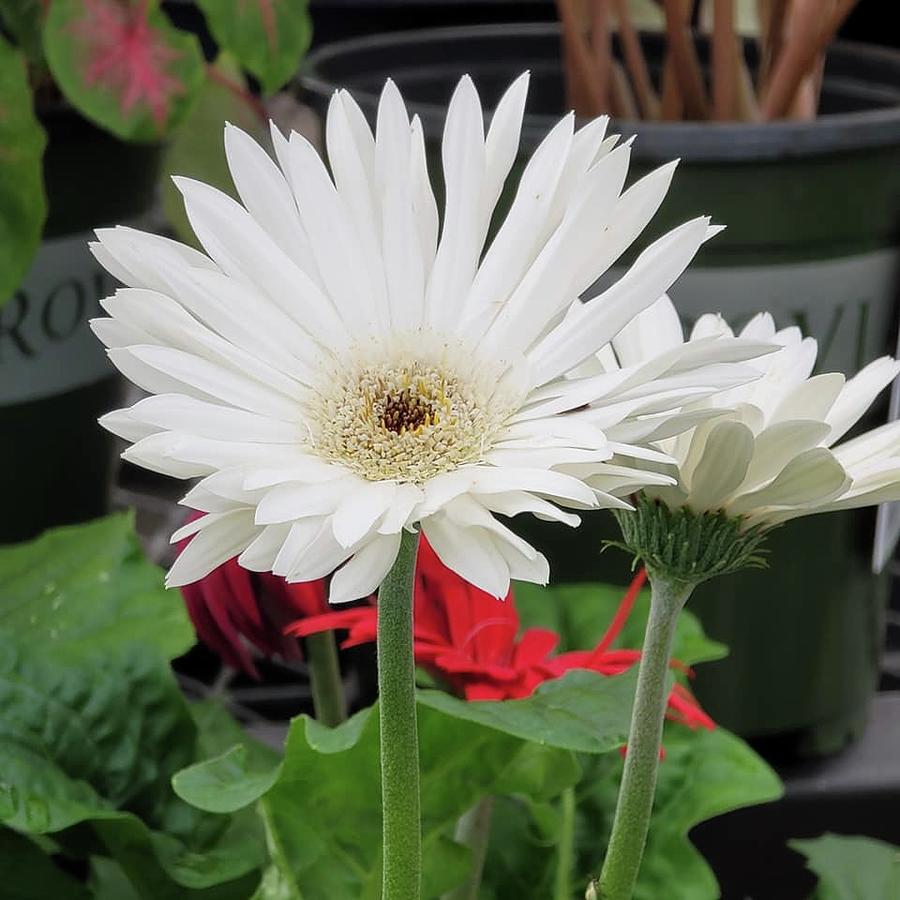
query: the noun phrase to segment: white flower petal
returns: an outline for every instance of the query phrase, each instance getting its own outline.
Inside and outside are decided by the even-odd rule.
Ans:
[[[452,524],[444,512],[422,519],[422,530],[441,562],[476,587],[498,598],[504,598],[508,592],[510,580],[509,566],[503,554],[498,551],[488,532],[481,528],[461,528]]]
[[[286,523],[285,524],[273,525],[263,527],[258,535],[238,557],[238,563],[245,569],[255,572],[271,572],[278,554],[288,537],[292,526]]]
[[[330,482],[307,484],[287,483],[276,486],[267,491],[256,507],[256,522],[260,525],[274,524],[331,514],[348,494],[360,487],[359,479],[352,477]]]
[[[182,350],[166,346],[138,345],[109,351],[110,357],[117,367],[131,377],[128,367],[129,360],[134,360],[148,370],[155,370],[162,378],[150,380],[152,387],[147,389],[157,393],[184,393],[202,400],[211,398],[274,418],[289,421],[299,419],[299,408],[296,402],[271,386],[240,375],[234,370]]]
[[[297,567],[298,563],[317,536],[324,533],[330,534],[330,525],[324,516],[315,517],[311,516],[292,522],[282,544],[275,554],[271,569],[272,573],[281,577],[285,577]],[[287,523],[277,523],[282,526]]]
[[[460,81],[449,103],[442,145],[446,201],[440,241],[427,287],[426,314],[432,327],[440,329],[453,322],[458,313],[460,298],[465,296],[474,278],[485,235],[482,229],[481,194],[485,178],[486,160],[482,112],[477,92],[470,78],[464,76]]]
[[[752,457],[754,442],[752,431],[743,424],[726,420],[713,424],[699,460],[691,475],[691,508],[696,511],[720,509],[727,497],[743,482]]]
[[[333,514],[332,525],[335,538],[343,547],[349,547],[360,541],[376,526],[392,504],[397,491],[397,485],[392,482],[363,482],[352,492],[343,498]]]
[[[419,486],[412,484],[399,484],[391,504],[384,516],[378,529],[380,534],[391,534],[400,531],[407,526],[414,515],[414,511],[424,498],[424,494]]]
[[[545,229],[545,222],[553,203],[556,187],[568,155],[574,132],[574,114],[561,120],[548,134],[537,148],[523,171],[511,208],[481,263],[464,306],[463,315],[491,304],[501,304],[506,300],[540,249],[539,242]]]
[[[313,262],[309,240],[302,226],[297,208],[284,175],[264,150],[244,131],[228,123],[225,127],[225,151],[232,178],[243,205],[283,252],[308,274],[314,277],[316,270]]]
[[[492,117],[485,140],[485,176],[481,210],[482,222],[488,222],[499,198],[508,174],[514,163],[519,149],[519,141],[525,104],[530,80],[530,73],[526,72],[516,78],[500,99]]]
[[[831,427],[829,443],[833,443],[845,434],[859,419],[866,411],[879,393],[894,381],[900,371],[900,363],[888,357],[882,357],[866,366],[855,376],[847,381],[827,415],[826,420]]]
[[[773,506],[783,506],[792,507],[823,503],[836,497],[850,484],[846,472],[830,451],[824,448],[814,448],[795,457],[770,484],[754,492],[740,496],[730,506],[731,515],[742,515],[760,507]]]
[[[753,459],[742,485],[742,490],[746,491],[757,487],[776,476],[786,464],[799,454],[820,444],[828,434],[829,428],[824,422],[812,420],[787,420],[769,426],[756,436]]]
[[[373,538],[357,551],[331,578],[329,594],[329,603],[338,604],[364,598],[374,593],[386,576],[397,557],[401,536],[399,532],[394,534],[380,535]]]
[[[633,317],[656,301],[682,273],[705,239],[708,218],[699,218],[678,227],[649,246],[638,258],[632,267],[611,287],[585,305],[582,314],[560,325],[528,355],[534,369],[535,384],[546,383],[582,361],[613,338]]]
[[[345,332],[333,305],[309,276],[280,249],[242,206],[223,193],[194,180],[181,177],[173,179],[184,197],[186,211],[193,230],[209,255],[231,277],[262,290],[270,300],[313,336],[330,345],[334,346]]]
[[[825,419],[844,387],[845,379],[841,373],[827,373],[810,378],[804,381],[783,395],[769,418],[770,423],[802,418],[813,419]]]
[[[166,587],[180,587],[198,580],[226,561],[238,555],[256,535],[258,530],[254,525],[252,510],[241,509],[216,517],[211,517],[201,520],[202,526],[176,560],[166,576]]]
[[[361,206],[357,209],[351,208],[332,182],[322,161],[315,149],[304,137],[295,132],[290,139],[290,162],[293,188],[297,195],[301,217],[309,235],[318,270],[329,295],[333,300],[346,329],[354,333],[367,330],[383,330],[387,324],[383,269],[377,249],[373,223],[367,222]],[[358,186],[352,196],[361,197],[362,187]]]

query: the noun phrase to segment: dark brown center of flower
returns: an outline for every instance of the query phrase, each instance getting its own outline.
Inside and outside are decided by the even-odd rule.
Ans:
[[[415,430],[434,424],[436,410],[433,404],[429,400],[410,388],[404,388],[397,394],[388,396],[384,401],[381,422],[384,428],[397,434]]]

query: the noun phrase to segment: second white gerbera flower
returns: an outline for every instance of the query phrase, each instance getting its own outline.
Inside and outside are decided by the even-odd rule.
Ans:
[[[750,362],[760,373],[760,378],[685,407],[682,416],[698,415],[706,419],[678,436],[658,443],[659,448],[676,462],[661,469],[677,478],[677,485],[652,487],[646,492],[674,509],[684,507],[695,513],[722,513],[741,519],[743,527],[760,526],[768,528],[801,516],[873,505],[900,499],[900,422],[891,422],[842,442],[842,438],[855,427],[877,397],[900,374],[900,362],[888,357],[877,358],[849,380],[841,373],[812,374],[817,358],[817,342],[793,326],[777,330],[770,313],[759,313],[742,330],[739,336],[780,346],[780,350]],[[685,343],[677,314],[666,297],[637,317],[618,337],[634,359],[653,360],[662,352],[734,337],[732,329],[720,316],[707,314],[699,319]]]
[[[304,582],[330,574],[332,602],[364,597],[379,585],[396,557],[401,531],[419,524],[439,557],[471,583],[500,597],[512,577],[541,582],[549,577],[546,559],[495,517],[527,512],[575,526],[579,518],[558,507],[628,506],[618,496],[645,485],[671,483],[669,477],[608,463],[614,455],[648,456],[628,438],[628,421],[654,422],[633,432],[644,440],[668,410],[756,375],[736,363],[766,350],[760,342],[719,342],[710,356],[640,367],[610,380],[568,376],[670,287],[712,231],[706,218],[691,221],[652,243],[614,286],[581,307],[577,297],[619,257],[652,218],[667,191],[674,165],[663,166],[623,191],[630,148],[604,136],[605,119],[575,130],[572,115],[553,128],[524,169],[508,215],[484,252],[490,220],[517,152],[528,78],[523,75],[503,96],[485,136],[480,99],[468,77],[461,81],[450,103],[442,146],[445,203],[441,227],[429,180],[422,129],[390,82],[382,93],[375,136],[348,93],[334,95],[325,132],[331,173],[305,138],[272,131],[279,166],[241,130],[226,129],[227,158],[242,205],[207,185],[179,178],[190,222],[207,255],[162,238],[123,228],[100,230],[95,255],[127,286],[103,304],[110,317],[92,323],[120,371],[154,396],[103,418],[104,426],[133,443],[124,456],[139,465],[180,478],[202,478],[183,502],[207,514],[174,537],[198,532],[168,574],[170,586],[192,582],[235,554],[244,567]]]

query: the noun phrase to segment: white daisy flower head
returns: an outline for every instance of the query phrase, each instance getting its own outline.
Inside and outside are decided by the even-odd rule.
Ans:
[[[94,254],[126,286],[102,304],[109,315],[92,323],[118,369],[152,396],[100,420],[109,429],[132,443],[123,457],[160,474],[199,480],[182,502],[206,514],[172,537],[195,535],[168,574],[169,585],[189,584],[236,554],[242,566],[302,582],[331,574],[331,602],[357,599],[376,589],[396,558],[402,530],[421,528],[442,561],[476,586],[502,598],[511,577],[543,583],[549,578],[547,560],[497,518],[526,512],[574,526],[580,519],[569,510],[628,505],[620,497],[638,486],[671,483],[670,476],[610,462],[616,453],[640,457],[647,428],[628,425],[649,415],[664,433],[666,411],[759,374],[740,362],[763,351],[760,342],[740,341],[714,365],[639,365],[625,377],[592,379],[573,372],[672,285],[713,230],[705,217],[687,223],[652,243],[614,285],[584,305],[577,299],[638,237],[664,198],[675,165],[665,165],[624,189],[630,146],[605,136],[605,119],[577,129],[570,114],[551,130],[526,164],[507,215],[487,247],[488,226],[517,154],[528,79],[526,73],[505,92],[485,131],[482,108],[472,80],[463,77],[450,100],[441,150],[446,201],[440,216],[427,169],[422,128],[390,81],[381,95],[374,135],[351,95],[341,90],[331,100],[325,131],[329,169],[303,136],[271,130],[276,162],[244,132],[227,126],[224,145],[239,201],[193,179],[177,179],[192,227],[205,252],[128,228],[100,229]]]
[[[648,488],[647,492],[673,509],[684,507],[695,513],[722,512],[731,517],[740,517],[744,528],[759,526],[765,529],[800,516],[871,505],[900,498],[900,422],[893,422],[841,442],[879,395],[900,374],[900,363],[886,356],[875,360],[850,379],[839,373],[813,374],[818,344],[794,326],[777,330],[770,314],[762,312],[741,330],[740,337],[777,344],[782,349],[748,363],[759,370],[760,378],[685,407],[683,415],[702,414],[706,419],[680,435],[660,442],[658,446],[678,463],[662,469],[677,478],[676,485]],[[639,355],[655,356],[663,345],[682,346],[682,330],[672,307],[663,299],[636,318],[618,339],[628,341]],[[732,330],[720,316],[707,315],[699,318],[686,345],[732,336]],[[653,342],[641,344],[651,333],[647,325],[652,321]]]

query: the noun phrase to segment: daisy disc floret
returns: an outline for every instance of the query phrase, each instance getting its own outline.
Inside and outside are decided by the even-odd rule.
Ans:
[[[505,523],[526,512],[575,526],[579,509],[629,506],[623,497],[636,488],[673,482],[643,463],[660,455],[643,447],[649,437],[679,433],[685,421],[666,429],[665,421],[686,403],[759,375],[741,362],[763,351],[758,341],[733,341],[724,357],[700,354],[627,368],[610,378],[581,377],[576,370],[670,287],[713,231],[706,217],[687,222],[651,244],[613,285],[585,304],[578,299],[625,251],[652,218],[666,193],[675,165],[663,166],[624,189],[631,146],[605,134],[605,118],[576,130],[572,114],[562,119],[540,143],[521,173],[507,213],[489,242],[488,230],[517,153],[528,80],[524,74],[503,95],[487,127],[473,81],[463,77],[450,100],[441,148],[445,201],[440,214],[432,190],[421,123],[408,115],[398,89],[389,81],[381,95],[374,134],[349,93],[333,95],[325,128],[328,168],[304,136],[271,130],[275,160],[243,132],[227,126],[224,145],[239,201],[203,183],[177,178],[192,227],[205,252],[128,228],[100,229],[93,252],[125,286],[102,303],[109,316],[92,322],[118,369],[153,396],[103,418],[103,425],[132,443],[123,456],[136,464],[177,478],[200,479],[182,502],[205,515],[174,536],[194,536],[169,573],[169,585],[189,584],[236,555],[241,566],[298,582],[329,576],[332,603],[366,596],[378,587],[396,559],[403,532],[420,528],[442,561],[478,588],[503,598],[511,577],[545,583],[548,562]],[[643,460],[628,467],[612,460],[616,455]]]

